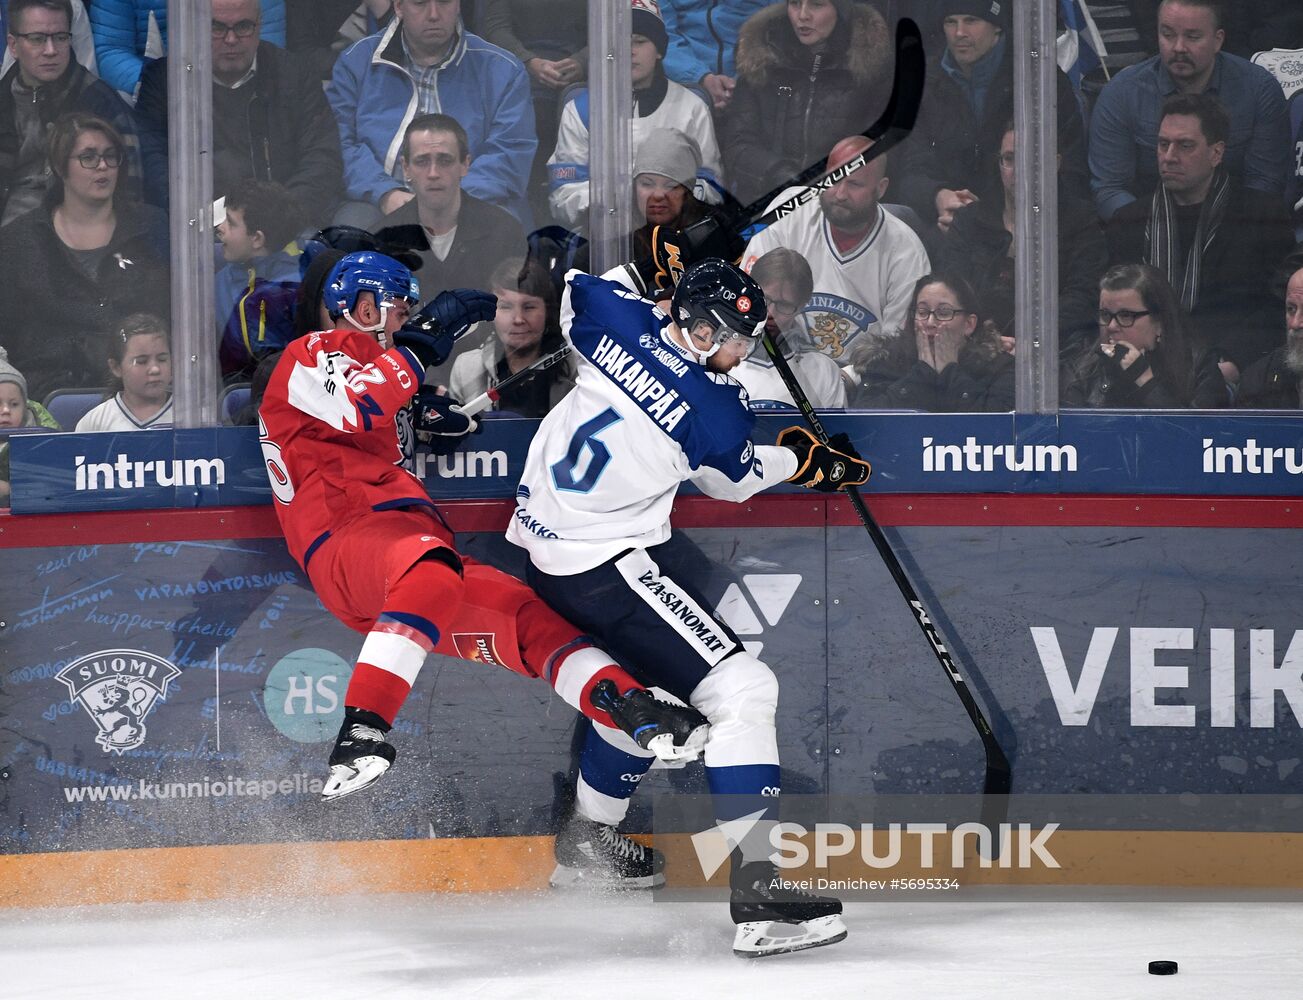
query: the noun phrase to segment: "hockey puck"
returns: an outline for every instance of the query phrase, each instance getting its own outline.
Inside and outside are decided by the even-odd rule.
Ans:
[[[1175,975],[1178,971],[1178,965],[1175,961],[1157,960],[1148,963],[1148,972],[1153,975]]]

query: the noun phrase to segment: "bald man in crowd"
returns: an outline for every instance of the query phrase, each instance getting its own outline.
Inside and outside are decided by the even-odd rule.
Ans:
[[[847,365],[852,345],[893,335],[903,324],[915,281],[930,270],[930,261],[922,242],[910,227],[880,204],[890,185],[889,157],[881,157],[852,173],[812,201],[755,236],[748,245],[743,262],[747,270],[769,251],[781,246],[798,252],[810,263],[815,289],[800,318],[813,346],[842,365]],[[831,151],[825,167],[831,171],[873,145],[871,141],[859,135],[840,140]],[[778,198],[781,202],[800,189],[790,189]]]

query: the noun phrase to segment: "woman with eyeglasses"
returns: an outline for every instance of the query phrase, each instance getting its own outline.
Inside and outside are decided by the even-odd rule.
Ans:
[[[862,382],[853,405],[863,408],[904,409],[932,412],[1000,412],[1014,409],[1014,358],[1005,349],[998,331],[980,315],[977,296],[967,281],[955,274],[939,272],[923,276],[916,283],[904,327],[885,342],[860,350],[853,362]]]
[[[108,354],[107,338],[124,315],[139,311],[168,315],[167,222],[162,211],[135,201],[124,176],[128,171],[123,137],[108,121],[91,115],[75,112],[56,120],[49,139],[50,189],[43,204],[0,229],[0,263],[7,275],[0,288],[1,341],[28,377],[30,394],[39,400],[56,388],[97,386],[102,383],[103,358]]]
[[[1199,409],[1229,406],[1229,391],[1217,363],[1218,353],[1196,343],[1176,296],[1163,273],[1146,264],[1124,264],[1107,270],[1100,281],[1097,342],[1069,353],[1060,377],[1061,406],[1068,407]]]

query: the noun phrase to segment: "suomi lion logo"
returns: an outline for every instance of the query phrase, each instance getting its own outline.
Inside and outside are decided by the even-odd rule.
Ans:
[[[168,684],[182,672],[169,661],[144,651],[127,649],[115,649],[96,652],[80,658],[67,665],[55,676],[68,687],[71,700],[82,705],[100,730],[95,742],[106,752],[121,754],[142,744],[146,736],[144,721],[158,700],[166,700]]]

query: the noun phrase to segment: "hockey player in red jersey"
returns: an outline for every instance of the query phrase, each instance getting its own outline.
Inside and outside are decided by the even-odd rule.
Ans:
[[[323,798],[332,799],[366,787],[386,773],[397,753],[386,737],[429,652],[492,663],[531,677],[545,677],[563,699],[600,725],[619,728],[665,759],[693,759],[705,743],[706,721],[697,711],[655,699],[588,639],[547,607],[522,581],[457,553],[451,531],[418,478],[406,469],[416,437],[428,438],[436,452],[449,453],[475,426],[450,397],[422,384],[426,368],[441,363],[459,334],[494,313],[494,296],[471,290],[446,291],[413,317],[419,286],[407,267],[377,252],[348,253],[334,265],[325,282],[322,305],[338,328],[309,334],[289,344],[270,378],[259,411],[260,440],[285,540],[326,608],[346,625],[366,635],[345,695],[345,718],[332,753]]]

